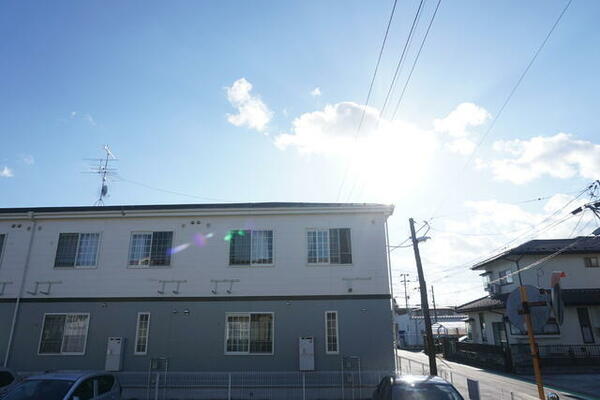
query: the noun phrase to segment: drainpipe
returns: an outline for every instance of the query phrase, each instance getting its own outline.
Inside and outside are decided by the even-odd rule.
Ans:
[[[3,362],[4,367],[7,367],[10,356],[13,338],[20,306],[23,290],[30,261],[31,254],[33,242],[35,234],[37,223],[35,217],[34,212],[30,211],[29,210],[28,215],[29,220],[33,222],[32,226],[32,230],[29,241],[28,249],[20,285],[18,291],[14,310],[12,320],[10,331],[5,354],[4,363]]]
[[[391,265],[391,261],[389,239],[388,221],[386,216],[385,223],[386,252],[387,259],[388,275],[388,282],[390,294],[392,299],[391,306],[392,321],[393,347],[394,368],[394,372],[398,371],[397,352],[397,333],[395,327],[395,319],[394,301],[392,276]]]

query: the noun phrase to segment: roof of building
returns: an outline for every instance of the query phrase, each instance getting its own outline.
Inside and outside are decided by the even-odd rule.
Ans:
[[[561,290],[563,301],[566,306],[593,305],[600,305],[600,288],[594,288],[590,289],[563,289]],[[457,307],[457,312],[473,312],[505,308],[507,297],[508,299],[509,293],[503,294],[483,297],[464,304]]]
[[[518,246],[498,254],[474,265],[471,269],[481,269],[490,263],[508,256],[515,255],[539,255],[552,254],[564,248],[563,254],[600,253],[600,236],[585,236],[568,239],[552,239],[532,240],[524,243]]]
[[[504,308],[508,294],[503,294],[496,296],[492,297],[490,296],[486,296],[472,301],[456,307],[456,312],[470,312],[487,310],[498,309]]]
[[[301,202],[258,202],[256,203],[216,203],[168,204],[134,205],[92,206],[73,206],[51,207],[31,207],[9,208],[0,208],[0,214],[42,213],[103,212],[101,211],[113,212],[165,210],[207,210],[230,209],[245,210],[304,208],[325,208],[338,209],[342,208],[346,209],[350,208],[361,209],[379,209],[392,213],[395,206],[375,203],[335,203]]]

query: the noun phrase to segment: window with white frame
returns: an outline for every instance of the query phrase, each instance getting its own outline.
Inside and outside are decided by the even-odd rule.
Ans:
[[[326,331],[326,354],[337,354],[339,351],[338,328],[338,316],[337,311],[326,311],[325,315]]]
[[[6,240],[6,234],[0,234],[0,262],[2,259],[2,257],[4,249],[4,244]]]
[[[502,285],[513,283],[513,278],[512,271],[511,269],[507,269],[499,272],[499,283]]]
[[[150,317],[150,312],[140,312],[137,316],[136,332],[135,345],[135,355],[145,355],[147,352],[149,331]]]
[[[230,245],[229,256],[229,265],[269,265],[273,264],[273,230],[231,230],[228,235]]]
[[[65,354],[80,355],[85,353],[86,342],[90,315],[87,313],[64,313],[62,314],[45,314],[41,335],[39,349],[39,354]]]
[[[133,232],[131,236],[129,259],[129,265],[170,266],[172,248],[173,232],[169,231],[162,231],[160,232]]]
[[[352,264],[351,237],[349,228],[336,228],[334,229],[311,229],[307,231],[307,237],[308,255],[307,260],[309,264]]]
[[[600,267],[599,261],[598,257],[584,257],[585,267],[590,268],[596,268]]]
[[[92,267],[96,265],[100,237],[100,233],[60,233],[59,236],[55,260],[55,267]]]
[[[225,334],[226,346],[225,350],[226,354],[273,354],[273,313],[236,313],[226,315],[226,329]]]

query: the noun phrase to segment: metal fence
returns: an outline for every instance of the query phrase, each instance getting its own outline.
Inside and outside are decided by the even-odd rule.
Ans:
[[[384,376],[391,374],[391,371],[326,371],[304,372],[179,372],[153,371],[149,373],[137,372],[122,372],[118,374],[123,390],[123,400],[129,400],[270,400],[357,400],[370,399],[375,388]]]
[[[445,367],[442,362],[438,362],[437,366],[438,370],[438,375],[442,378],[452,383],[465,399],[483,399],[506,400],[538,400],[538,397],[515,391],[510,387],[505,387],[501,385],[496,385],[484,382],[472,377],[467,376]],[[402,374],[419,375],[429,375],[429,367],[428,363],[424,363],[416,360],[402,357],[398,357],[397,364],[399,369]]]

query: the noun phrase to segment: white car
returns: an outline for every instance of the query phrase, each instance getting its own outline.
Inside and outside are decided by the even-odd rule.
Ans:
[[[2,400],[121,400],[121,388],[117,378],[114,374],[106,372],[70,372],[68,373],[51,373],[28,377],[9,390]]]

